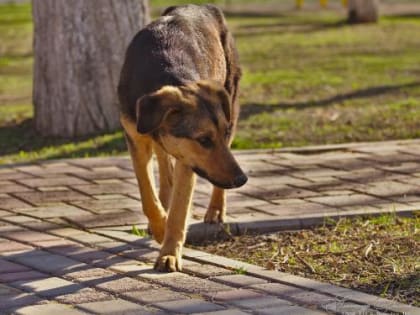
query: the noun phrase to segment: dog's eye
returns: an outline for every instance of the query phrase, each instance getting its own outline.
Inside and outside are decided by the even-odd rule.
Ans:
[[[200,145],[204,147],[205,148],[211,148],[213,146],[213,142],[210,137],[206,136],[203,136],[196,139],[196,141],[200,143]]]

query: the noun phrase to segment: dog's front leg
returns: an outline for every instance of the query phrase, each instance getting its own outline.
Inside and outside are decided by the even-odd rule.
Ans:
[[[209,223],[221,223],[225,221],[226,215],[226,193],[224,189],[214,186],[213,189],[211,200],[204,218],[204,222]]]
[[[162,247],[158,258],[155,265],[155,269],[161,271],[178,271],[182,270],[182,250],[184,242],[185,242],[187,222],[192,199],[192,194],[195,183],[195,175],[190,167],[179,161],[176,161],[174,173],[174,184],[171,203],[167,221],[165,235]]]
[[[140,191],[142,206],[143,210],[149,221],[149,225],[152,231],[153,237],[160,243],[162,243],[165,233],[166,219],[166,213],[162,206],[160,201],[156,194],[154,181],[152,163],[153,143],[151,138],[138,134],[133,123],[122,117],[121,122],[124,127],[127,145],[129,150]]]
[[[173,181],[173,165],[170,157],[162,148],[158,143],[154,143],[154,150],[156,154],[159,167],[159,180],[160,184],[159,193],[159,197],[162,204],[165,209],[168,211],[171,198]]]

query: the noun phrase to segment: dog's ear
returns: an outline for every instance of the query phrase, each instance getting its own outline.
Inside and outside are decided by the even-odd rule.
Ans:
[[[156,92],[144,96],[138,99],[136,105],[137,127],[137,131],[141,134],[147,134],[152,132],[159,128],[159,127],[168,115],[172,112],[176,110],[181,102],[182,94],[178,87],[166,86]]]
[[[227,120],[228,121],[230,122],[231,118],[231,107],[230,98],[228,93],[224,87],[219,83],[215,81],[209,80],[204,80],[197,82],[197,84],[200,88],[200,89],[205,91],[210,97],[214,95],[215,96],[219,99],[224,113]]]

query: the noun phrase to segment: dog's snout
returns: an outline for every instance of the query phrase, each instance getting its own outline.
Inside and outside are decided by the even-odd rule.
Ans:
[[[247,182],[248,178],[245,174],[240,174],[242,175],[237,176],[234,180],[233,182],[235,187],[240,187],[242,186]]]

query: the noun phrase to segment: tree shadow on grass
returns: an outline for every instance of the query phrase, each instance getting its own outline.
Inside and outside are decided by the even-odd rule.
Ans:
[[[126,146],[123,134],[116,134],[108,139],[97,139],[108,134],[102,134],[68,139],[62,139],[54,137],[44,137],[37,133],[33,124],[33,119],[27,119],[22,122],[0,126],[0,156],[7,155],[20,154],[20,152],[40,152],[39,160],[62,158],[84,157],[88,156],[107,155],[118,153],[126,152]],[[44,155],[41,152],[46,150],[52,151]],[[85,143],[83,142],[91,141],[91,143]]]
[[[349,24],[345,20],[338,20],[340,21],[327,23],[323,22],[305,21],[296,22],[282,21],[270,24],[258,23],[241,25],[235,32],[235,37],[245,37],[266,35],[284,33],[309,33],[331,29],[336,29],[341,28]]]
[[[375,97],[377,96],[394,92],[404,88],[420,87],[420,81],[415,81],[405,84],[376,86],[336,95],[320,100],[312,100],[300,102],[286,102],[275,104],[266,104],[250,103],[241,105],[241,119],[246,119],[251,116],[265,112],[270,113],[280,109],[302,109],[316,107],[324,107],[345,101],[355,99]]]

